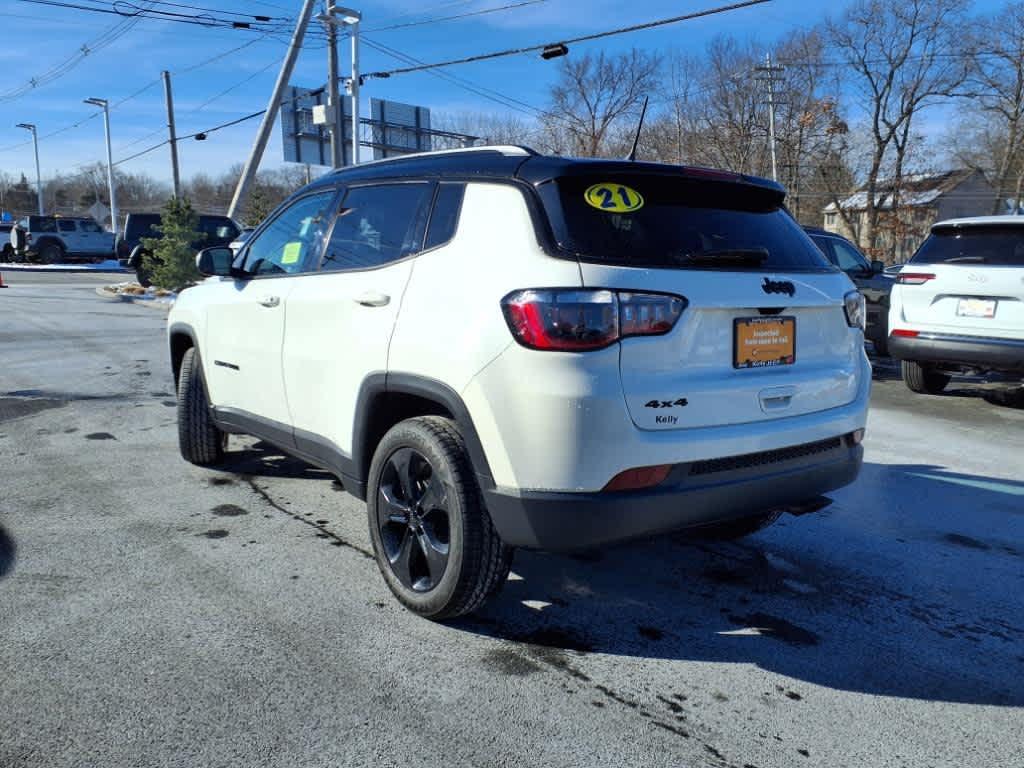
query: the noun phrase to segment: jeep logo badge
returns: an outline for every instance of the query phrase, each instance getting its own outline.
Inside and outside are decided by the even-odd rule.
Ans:
[[[780,294],[786,294],[792,297],[795,293],[795,287],[793,283],[789,281],[774,281],[765,277],[762,286],[762,290],[767,294],[779,293]]]

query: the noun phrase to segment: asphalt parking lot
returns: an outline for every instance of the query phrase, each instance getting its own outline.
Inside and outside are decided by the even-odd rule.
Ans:
[[[94,289],[112,276],[5,273],[0,309],[0,766],[522,766],[1021,766],[1024,737],[1024,409],[1004,385],[956,381],[943,397],[911,396],[888,361],[878,361],[862,477],[821,514],[790,518],[739,544],[698,543],[680,535],[576,557],[518,553],[505,592],[480,615],[445,626],[416,619],[392,600],[369,553],[364,509],[327,475],[248,440],[236,439],[230,467],[212,472],[189,466],[177,454],[174,399],[160,311],[99,299]]]

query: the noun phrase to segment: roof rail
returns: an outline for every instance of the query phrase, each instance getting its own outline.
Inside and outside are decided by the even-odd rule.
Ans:
[[[479,146],[405,154],[392,157],[363,162],[355,166],[347,166],[333,170],[332,173],[340,173],[354,168],[387,163],[400,162],[404,160],[487,152],[496,153],[509,157],[524,157],[535,156],[540,154],[530,147],[515,145],[485,145]]]

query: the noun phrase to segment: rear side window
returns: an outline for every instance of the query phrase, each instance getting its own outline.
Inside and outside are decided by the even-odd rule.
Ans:
[[[433,187],[426,183],[407,183],[356,187],[350,188],[342,203],[321,264],[321,271],[372,269],[403,258],[419,251],[422,242],[428,201]]]
[[[56,220],[49,217],[42,217],[34,216],[29,218],[29,227],[31,231],[37,233],[48,232],[50,233],[57,232]]]
[[[229,242],[237,236],[239,231],[231,220],[223,217],[219,217],[199,216],[199,231],[205,234],[206,238],[204,242],[209,243],[216,243]]]
[[[63,233],[72,232],[76,232],[76,225],[74,221],[70,220],[60,220],[58,223],[59,231]]]
[[[148,215],[144,214],[131,214],[128,218],[126,231],[124,237],[130,240],[134,240],[147,237],[158,237],[155,227],[159,225],[161,221],[161,216],[157,214]]]
[[[783,207],[779,193],[738,183],[674,176],[614,174],[597,178],[592,176],[566,177],[540,186],[539,191],[559,246],[583,260],[625,266],[680,269],[716,269],[831,270],[830,263]]]
[[[1003,266],[1024,267],[1024,226],[987,226],[968,228],[938,228],[928,237],[909,262],[913,264],[981,264],[991,266]]]
[[[441,183],[438,188],[428,227],[427,234],[424,244],[424,249],[428,250],[444,244],[453,238],[457,229],[465,189],[465,185],[461,183]]]

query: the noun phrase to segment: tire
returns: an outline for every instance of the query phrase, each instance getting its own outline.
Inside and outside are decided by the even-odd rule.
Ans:
[[[879,337],[873,341],[874,350],[877,356],[884,357],[889,357],[887,338]]]
[[[950,382],[951,376],[915,362],[903,360],[901,364],[902,377],[907,387],[914,393],[939,395]]]
[[[731,541],[740,539],[753,534],[767,527],[776,521],[781,515],[781,511],[773,511],[758,515],[702,526],[692,530],[695,536],[702,539],[717,541]]]
[[[2,258],[4,262],[13,262],[15,255],[14,247],[9,243],[4,243],[2,253]]]
[[[201,369],[201,363],[194,347],[187,349],[183,357],[179,374],[177,407],[179,446],[182,457],[194,465],[206,467],[220,464],[224,458],[227,436],[213,422]]]
[[[141,265],[136,270],[136,275],[137,281],[142,287],[147,288],[152,286],[152,276],[148,268]]]
[[[38,250],[38,258],[41,263],[46,264],[52,264],[62,262],[65,256],[65,252],[63,247],[58,243],[49,241],[43,243]]]
[[[501,541],[488,514],[460,432],[453,421],[436,415],[404,420],[389,431],[377,446],[370,469],[367,499],[368,524],[377,564],[391,592],[408,610],[431,620],[451,619],[474,611],[500,590],[508,576],[513,550]]]

